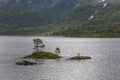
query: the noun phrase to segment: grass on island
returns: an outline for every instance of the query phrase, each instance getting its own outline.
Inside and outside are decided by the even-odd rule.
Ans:
[[[70,59],[75,60],[80,60],[91,59],[91,57],[89,56],[73,56],[75,57],[71,57]]]
[[[24,58],[33,58],[46,59],[53,59],[62,58],[56,54],[49,52],[45,52],[41,51],[39,52],[35,52],[30,55],[29,55]]]

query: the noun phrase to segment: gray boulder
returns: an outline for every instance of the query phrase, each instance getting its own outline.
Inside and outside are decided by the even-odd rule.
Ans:
[[[15,64],[20,65],[25,65],[23,66],[32,65],[36,65],[37,63],[24,60],[20,62],[16,62]]]

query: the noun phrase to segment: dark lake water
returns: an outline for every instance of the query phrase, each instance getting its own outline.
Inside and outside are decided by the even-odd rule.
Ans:
[[[0,36],[0,80],[120,80],[120,38],[80,38],[52,37],[41,37],[37,36],[33,37],[21,36]],[[60,47],[61,51],[61,56],[64,56],[64,58],[55,60],[48,60],[34,59],[30,59],[30,61],[33,61],[39,63],[37,64],[39,65],[29,66],[21,66],[15,65],[15,62],[18,61],[23,60],[22,57],[32,53],[33,45],[32,40],[35,38],[39,38],[43,40],[45,44],[46,45],[45,50],[46,51],[54,52],[56,47]],[[93,59],[89,60],[74,61],[66,59],[69,57],[74,56],[78,53],[80,53],[80,55],[87,55],[93,57],[91,58]],[[40,63],[45,63],[43,64],[39,64]]]

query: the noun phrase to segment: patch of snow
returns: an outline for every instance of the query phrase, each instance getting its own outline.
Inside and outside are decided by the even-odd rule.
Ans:
[[[97,2],[101,3],[106,1],[105,0],[100,0]]]
[[[94,18],[94,15],[91,15],[88,19],[90,20]]]
[[[105,2],[105,0],[102,0],[102,2]]]
[[[107,3],[104,3],[103,6],[104,9],[107,5]]]
[[[99,11],[95,11],[95,14],[99,13],[97,12]]]

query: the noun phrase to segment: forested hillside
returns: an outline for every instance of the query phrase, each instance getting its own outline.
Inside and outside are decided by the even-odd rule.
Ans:
[[[60,35],[64,36],[81,37],[120,37],[119,32],[120,34],[120,0],[74,0],[0,0],[0,35]]]

